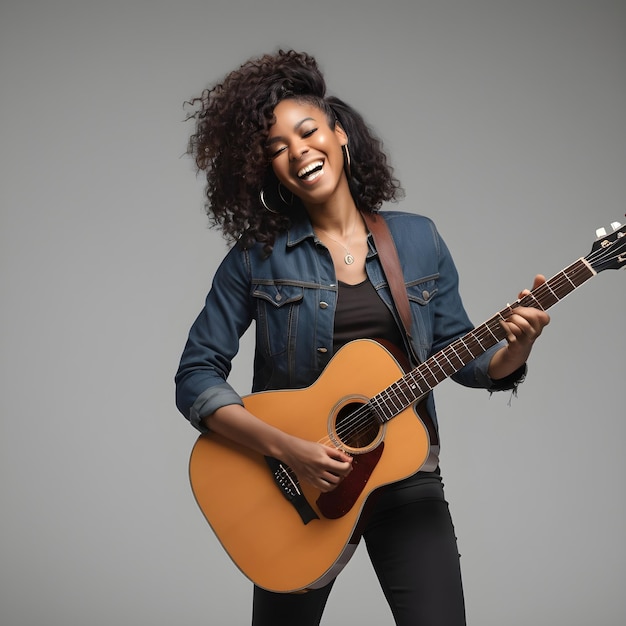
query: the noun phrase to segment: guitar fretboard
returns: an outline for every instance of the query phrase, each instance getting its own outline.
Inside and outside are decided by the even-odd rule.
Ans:
[[[594,270],[585,259],[581,258],[517,301],[497,313],[484,323],[453,342],[372,398],[369,403],[382,423],[389,421],[409,406],[426,395],[438,384],[458,371],[506,337],[506,332],[500,323],[515,312],[516,307],[530,307],[546,310],[561,300],[596,274]]]

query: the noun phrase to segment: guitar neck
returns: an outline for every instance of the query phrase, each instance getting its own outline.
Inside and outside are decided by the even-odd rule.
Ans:
[[[517,307],[530,307],[546,310],[561,300],[597,273],[585,259],[581,258],[533,290],[528,294],[497,313],[484,323],[450,344],[371,399],[370,403],[381,422],[387,422],[415,402],[428,394],[435,386],[461,369],[507,336],[501,322],[513,314]]]

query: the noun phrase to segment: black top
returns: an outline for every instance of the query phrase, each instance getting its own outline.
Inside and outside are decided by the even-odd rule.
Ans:
[[[353,285],[339,281],[338,301],[335,314],[334,337],[334,352],[351,340],[366,338],[387,340],[402,349],[403,345],[402,336],[390,310],[376,292],[370,281],[367,279],[360,283]]]

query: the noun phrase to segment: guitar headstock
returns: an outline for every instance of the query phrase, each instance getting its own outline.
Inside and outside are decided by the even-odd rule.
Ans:
[[[606,269],[617,269],[626,266],[626,227],[617,222],[613,222],[611,225],[612,232],[608,234],[606,228],[599,228],[596,232],[597,238],[592,247],[591,252],[584,258],[597,273]]]

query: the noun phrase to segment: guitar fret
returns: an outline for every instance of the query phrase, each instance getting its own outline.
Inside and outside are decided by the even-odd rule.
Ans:
[[[445,375],[441,378],[438,376],[435,377],[439,380],[444,380],[447,376],[446,372],[442,365],[437,358],[437,354],[433,357],[433,361],[441,371]]]
[[[452,352],[460,364],[459,369],[465,365],[465,363],[461,357],[459,355],[455,348],[456,342],[451,343],[446,349]]]
[[[419,374],[419,370],[415,370],[415,371],[408,374],[405,378],[409,378],[414,382],[409,386],[413,392],[414,399],[414,400],[420,397],[425,394],[429,390],[427,385],[426,389],[422,388],[418,378],[417,379],[417,374]],[[415,389],[417,389],[418,393],[414,392]]]
[[[446,353],[447,353],[447,349],[445,349],[441,351],[441,354],[446,360],[452,369],[453,372],[454,370],[454,366],[448,357]]]
[[[533,308],[539,308],[537,309],[545,310],[541,303],[533,294],[530,294],[526,297],[529,299],[533,301],[537,305]]]
[[[474,338],[475,338],[477,344],[481,347],[483,351],[487,351],[485,350],[489,348],[487,347],[491,347],[489,346],[486,347],[482,345],[479,338],[474,334]]]
[[[395,394],[390,393],[395,387],[395,385],[392,385],[389,389],[387,396],[390,400],[394,409],[398,410],[399,409],[401,411],[404,405],[400,402],[397,402],[398,398],[399,397]]]
[[[408,387],[407,383],[403,377],[396,385],[399,391],[401,392],[406,404],[409,404],[415,399],[411,397],[410,390],[406,387]],[[404,390],[403,388],[404,385]]]
[[[454,372],[454,368],[452,367],[450,362],[447,358],[443,350],[439,355],[438,364],[443,374],[442,380],[450,376]]]
[[[573,282],[572,282],[567,274],[567,272],[565,269],[562,273],[562,274],[570,283],[572,287],[573,288],[575,289],[577,285]],[[569,293],[569,292],[570,291],[566,292]]]
[[[391,405],[386,401],[383,405],[385,412],[385,421],[388,422],[393,416],[397,414],[396,411],[397,410],[395,406]],[[382,395],[381,399],[388,396],[389,393],[385,391]]]
[[[430,374],[430,381],[429,378],[425,375],[424,374],[424,379],[432,389],[438,382],[437,378],[434,373],[429,364],[430,359],[422,364],[423,368],[428,370],[428,374]]]
[[[542,305],[542,309],[544,310],[548,308],[560,300],[558,296],[553,290],[551,286],[550,282],[545,282],[545,286],[553,297],[552,301],[547,303],[547,306]]]
[[[554,293],[547,290],[545,294],[530,294],[519,301],[522,306],[529,306],[544,311],[560,300],[555,297]]]
[[[496,342],[500,340],[500,337],[492,330],[491,325],[492,324],[486,322],[485,327],[495,341]],[[501,331],[503,330],[499,323],[498,324],[497,328]]]
[[[371,398],[369,402],[373,409],[374,409],[374,413],[378,418],[381,423],[389,422],[393,417],[395,415],[387,411],[387,406],[382,399],[383,391],[381,393]]]
[[[470,346],[465,338],[458,339],[466,349],[469,354],[472,358],[472,359],[477,357],[478,355],[477,353],[475,356],[471,350]],[[469,340],[471,337],[471,333],[470,336],[466,336]]]

